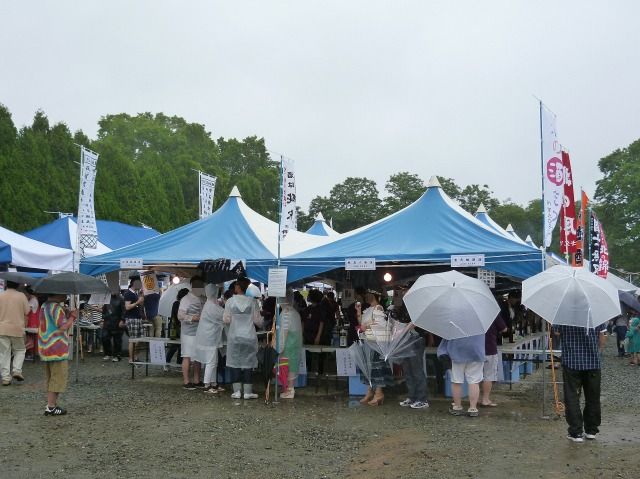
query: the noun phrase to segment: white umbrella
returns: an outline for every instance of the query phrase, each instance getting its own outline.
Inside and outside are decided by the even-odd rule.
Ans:
[[[584,269],[557,265],[524,281],[523,285],[522,303],[550,323],[556,325],[566,325],[593,328],[621,314],[620,304],[617,290],[611,283]]]
[[[158,314],[164,317],[170,317],[173,304],[176,301],[178,292],[184,288],[191,289],[190,285],[189,280],[184,280],[177,284],[173,284],[170,286],[163,292],[159,301],[158,310]]]
[[[444,273],[428,274],[421,276],[404,296],[404,302],[413,323],[420,327],[446,339],[453,339],[483,334],[487,331],[498,314],[500,309],[488,286],[483,282],[453,270]]]

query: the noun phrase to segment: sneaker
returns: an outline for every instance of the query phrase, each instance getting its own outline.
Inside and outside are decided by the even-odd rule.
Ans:
[[[18,381],[22,382],[23,380],[24,382],[24,378],[22,374],[22,373],[13,373],[12,377]]]
[[[470,417],[478,417],[479,413],[478,409],[476,408],[469,408],[467,412],[467,415]]]
[[[414,401],[408,398],[399,403],[400,406],[405,407],[411,406],[414,402]]]
[[[224,392],[225,390],[225,388],[220,385],[218,385],[217,388],[216,388],[218,392]]]
[[[110,360],[113,362],[119,362],[121,359],[118,357],[114,357]]]
[[[280,395],[281,398],[288,399],[294,399],[295,395],[295,389],[290,389]]]
[[[218,394],[218,390],[214,387],[208,387],[210,388],[205,388],[203,392],[209,394]]]
[[[584,441],[583,437],[581,436],[577,436],[567,435],[567,439],[574,442],[579,443],[583,443]]]
[[[109,361],[111,358],[111,356],[107,356],[109,355],[103,357],[103,361]]]
[[[66,415],[67,413],[68,412],[64,409],[57,406],[50,408],[47,406],[45,409],[44,415],[47,416],[53,416]]]
[[[205,389],[205,384],[203,382],[199,382],[194,384],[195,388],[201,389]]]
[[[465,412],[463,408],[462,407],[458,408],[454,406],[451,406],[448,411],[449,413],[450,414],[456,416],[461,416],[465,414]]]
[[[196,389],[196,385],[192,383],[186,383],[188,384],[183,384],[183,388],[186,390],[194,390]]]
[[[7,379],[3,379],[2,382],[2,386],[9,386],[11,384],[11,380]]]
[[[415,409],[417,409],[428,408],[429,406],[428,402],[417,401],[410,405],[410,408]]]
[[[256,399],[258,398],[258,394],[252,393],[244,393],[244,395],[243,397],[245,400]]]
[[[593,434],[585,433],[584,436],[587,440],[595,440],[597,434]]]
[[[240,399],[242,395],[241,392],[238,391],[231,394],[231,398],[234,399]]]

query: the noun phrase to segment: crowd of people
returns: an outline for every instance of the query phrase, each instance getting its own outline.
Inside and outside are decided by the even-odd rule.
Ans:
[[[306,298],[298,291],[288,290],[286,298],[280,302],[250,294],[251,284],[248,278],[240,278],[225,287],[205,282],[200,276],[191,277],[190,286],[178,291],[167,323],[158,314],[159,295],[143,295],[140,276],[132,276],[125,292],[112,294],[109,303],[97,308],[84,301],[78,311],[69,309],[65,295],[52,295],[38,299],[33,292],[9,281],[0,296],[0,369],[3,387],[24,380],[22,366],[28,349],[36,350],[45,366],[47,397],[45,415],[62,415],[67,412],[58,405],[59,394],[65,391],[68,380],[69,331],[79,313],[84,323],[99,324],[99,336],[105,361],[121,361],[123,334],[134,340],[146,334],[180,340],[179,344],[170,344],[166,352],[167,364],[176,356],[182,370],[183,388],[215,395],[224,392],[226,383],[232,384],[231,398],[250,400],[258,397],[253,388],[260,347],[270,346],[276,349],[283,367],[277,379],[282,387],[281,398],[294,399],[300,360],[305,345],[339,345],[347,347],[358,341],[373,341],[385,335],[390,321],[407,323],[406,334],[411,337],[411,351],[395,363],[401,367],[408,395],[399,405],[419,410],[429,407],[424,362],[425,346],[437,347],[437,356],[451,372],[453,402],[448,410],[451,415],[478,416],[478,407],[498,407],[491,397],[492,384],[498,380],[498,345],[542,329],[542,319],[521,305],[518,292],[510,292],[506,298],[497,297],[501,310],[486,334],[445,341],[413,325],[402,301],[403,288],[392,299],[376,290],[356,289],[352,302],[345,306],[331,291],[309,290]],[[619,358],[628,357],[630,366],[640,365],[640,318],[637,311],[632,311],[585,333],[583,328],[554,327],[554,336],[561,349],[569,439],[576,441],[595,438],[600,422],[600,354],[606,329],[616,334]],[[384,389],[396,384],[392,365],[377,351],[372,357],[370,374],[360,376],[368,390],[360,402],[370,406],[381,406],[385,399]],[[38,328],[37,341],[25,341],[25,328]],[[128,356],[130,363],[137,363],[135,341],[129,341]],[[465,410],[462,405],[464,382],[468,385],[469,407]],[[584,411],[579,410],[579,397],[583,390],[587,405]],[[276,312],[281,316],[280,328],[276,335]],[[89,352],[93,345],[89,334],[85,343]],[[231,374],[226,382],[225,367]]]

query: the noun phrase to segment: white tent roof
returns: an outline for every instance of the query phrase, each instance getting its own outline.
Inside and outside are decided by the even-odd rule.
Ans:
[[[49,245],[45,243],[31,239],[2,227],[0,227],[0,240],[10,246],[11,250],[11,264],[18,267],[30,268],[48,270],[73,271],[73,251]]]

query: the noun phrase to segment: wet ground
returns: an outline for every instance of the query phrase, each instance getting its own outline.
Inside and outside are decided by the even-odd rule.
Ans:
[[[552,401],[545,407],[552,419],[542,419],[541,388],[533,382],[540,380],[539,372],[510,390],[508,385],[498,385],[494,398],[500,407],[482,411],[479,418],[453,417],[447,414],[449,400],[443,397],[432,398],[429,410],[408,410],[397,405],[403,398],[401,388],[388,396],[382,407],[361,406],[342,389],[316,392],[314,387],[296,390],[296,400],[268,406],[262,401],[233,401],[227,391],[220,397],[210,397],[199,391],[184,391],[178,374],[154,369],[147,378],[141,368],[132,382],[127,363],[103,363],[97,355],[82,363],[79,383],[72,382],[61,402],[70,412],[65,417],[42,417],[45,401],[42,364],[26,363],[24,384],[0,388],[0,479],[27,478],[236,478],[505,478],[640,478],[640,368],[628,366],[627,360],[615,358],[614,344],[608,345],[603,373],[603,424],[597,440],[578,445],[567,441],[564,418],[554,418]]]

